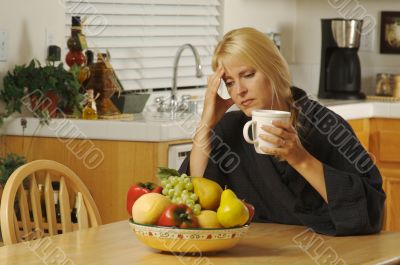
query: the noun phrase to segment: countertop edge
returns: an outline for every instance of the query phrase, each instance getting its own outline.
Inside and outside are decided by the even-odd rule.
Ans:
[[[52,119],[49,125],[39,126],[39,119],[32,117],[25,117],[27,125],[24,131],[21,125],[21,117],[14,117],[7,120],[0,129],[3,135],[50,137],[64,139],[77,139],[123,141],[156,142],[161,142],[187,139],[191,140],[197,125],[197,120],[187,121],[189,120],[173,121],[133,121],[99,120],[95,121],[66,119]],[[369,118],[381,118],[400,119],[400,103],[372,102],[361,102],[348,104],[331,105],[327,107],[347,120]]]

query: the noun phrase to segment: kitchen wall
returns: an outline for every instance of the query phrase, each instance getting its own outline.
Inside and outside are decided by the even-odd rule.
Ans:
[[[398,0],[382,0],[378,1],[370,0],[297,0],[294,44],[295,56],[295,63],[291,65],[293,79],[295,84],[305,88],[312,93],[316,94],[318,90],[321,41],[321,33],[320,18],[348,17],[348,14],[355,8],[362,11],[361,6],[365,11],[364,16],[368,22],[376,20],[367,26],[373,29],[371,33],[374,40],[372,51],[360,51],[359,54],[362,70],[362,83],[363,91],[370,94],[374,92],[376,74],[381,72],[400,73],[400,55],[384,55],[379,53],[380,15],[380,11],[400,11],[400,5]],[[369,26],[376,24],[373,28]]]
[[[375,37],[373,52],[360,52],[363,76],[363,86],[365,91],[372,91],[375,82],[374,77],[377,72],[400,72],[400,55],[379,55],[379,15],[381,10],[400,10],[398,0],[383,0],[377,1],[369,0],[263,0],[225,0],[224,6],[223,27],[224,32],[237,27],[252,26],[264,32],[274,31],[282,33],[282,52],[290,65],[293,77],[293,83],[313,93],[317,92],[319,73],[320,47],[320,17],[340,17],[340,11],[328,3],[349,3],[349,7],[358,3],[364,7],[366,11],[376,19],[377,26],[373,33]],[[8,62],[0,62],[0,81],[8,69],[17,64],[27,63],[33,57],[43,61],[46,55],[46,32],[50,33],[52,43],[63,47],[64,41],[64,20],[62,0],[37,0],[33,1],[19,0],[1,0],[0,5],[0,30],[8,31]]]
[[[380,11],[391,11],[400,10],[400,6],[398,0],[382,0],[378,1],[370,0],[288,0],[281,1],[264,0],[225,0],[224,32],[236,27],[251,26],[265,32],[271,30],[280,32],[282,36],[282,53],[289,63],[292,74],[293,84],[303,88],[313,94],[317,94],[319,81],[321,42],[321,33],[320,18],[348,17],[354,8],[358,10],[365,10],[365,17],[376,22],[376,26],[372,27],[373,46],[372,51],[360,51],[359,55],[362,67],[362,83],[363,91],[370,94],[374,91],[376,73],[383,72],[400,73],[400,55],[383,55],[379,53]]]
[[[296,20],[296,0],[225,0],[224,10],[223,31],[226,32],[232,29],[242,27],[253,27],[265,33],[272,31],[281,33],[281,40],[282,44],[281,51],[290,64],[294,62],[294,32]]]
[[[0,0],[0,31],[7,31],[8,35],[8,58],[7,62],[0,62],[0,76],[1,80],[5,73],[16,64],[28,63],[30,59],[35,58],[44,61],[46,54],[46,31],[53,35],[52,42],[57,45],[62,45],[64,41],[64,10],[61,0],[36,0],[32,1],[20,0]]]

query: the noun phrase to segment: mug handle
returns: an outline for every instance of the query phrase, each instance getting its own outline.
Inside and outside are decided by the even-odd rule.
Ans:
[[[248,121],[244,126],[243,129],[243,133],[244,139],[245,139],[247,143],[252,144],[256,143],[255,142],[254,140],[249,137],[248,132],[250,126],[253,126],[253,124],[255,125],[253,120]],[[253,136],[254,138],[254,135]]]

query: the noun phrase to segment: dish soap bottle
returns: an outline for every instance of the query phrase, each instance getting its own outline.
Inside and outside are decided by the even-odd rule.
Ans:
[[[93,89],[88,89],[87,92],[87,102],[82,112],[82,118],[86,120],[94,120],[98,119],[97,110],[96,104],[94,96],[94,92]]]

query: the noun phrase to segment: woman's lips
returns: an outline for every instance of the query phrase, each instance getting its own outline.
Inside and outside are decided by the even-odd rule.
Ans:
[[[250,104],[255,100],[251,99],[248,99],[243,101],[242,100],[241,105],[246,106],[252,105]]]

